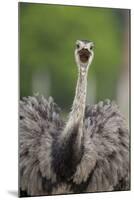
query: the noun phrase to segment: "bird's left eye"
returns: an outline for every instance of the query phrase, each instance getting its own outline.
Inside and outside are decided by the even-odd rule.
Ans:
[[[93,50],[94,46],[92,44],[90,47],[90,50]]]

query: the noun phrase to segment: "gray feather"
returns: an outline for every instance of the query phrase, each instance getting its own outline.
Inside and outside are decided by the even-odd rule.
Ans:
[[[20,178],[20,185],[21,191],[26,191],[28,196],[44,195],[62,193],[107,191],[120,190],[129,190],[129,137],[127,125],[116,104],[107,100],[92,106],[87,106],[85,110],[84,126],[83,131],[82,155],[80,161],[73,166],[72,175],[70,177],[66,175],[63,181],[61,176],[60,180],[57,173],[55,170],[53,152],[53,146],[55,141],[60,140],[61,133],[64,128],[64,124],[60,116],[60,109],[50,97],[48,101],[42,96],[35,96],[33,97],[23,98],[20,102],[20,116],[19,139],[19,156]],[[61,159],[61,164],[63,161],[63,157],[59,157],[61,153],[60,148],[61,143],[59,142],[54,150],[57,157]],[[67,146],[68,150],[73,148]],[[68,145],[73,145],[70,141]],[[72,161],[69,159],[68,163]],[[64,148],[62,148],[64,152]],[[63,167],[64,169],[64,162]]]

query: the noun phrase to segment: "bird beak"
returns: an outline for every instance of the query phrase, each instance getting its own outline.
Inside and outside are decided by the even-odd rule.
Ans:
[[[78,51],[79,57],[81,62],[86,63],[88,60],[91,54],[91,52],[87,49],[89,48],[82,48],[82,49]]]

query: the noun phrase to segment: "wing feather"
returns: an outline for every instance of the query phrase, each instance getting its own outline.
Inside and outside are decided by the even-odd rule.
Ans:
[[[25,191],[26,190],[28,194],[35,195],[41,195],[43,190],[41,183],[41,178],[43,177],[50,180],[54,183],[56,176],[52,169],[51,164],[51,149],[54,134],[57,134],[62,129],[63,123],[59,116],[60,108],[56,105],[51,97],[50,97],[48,101],[42,96],[34,96],[32,97],[23,98],[20,102],[20,112],[19,135],[19,150],[20,180],[21,190]]]
[[[91,106],[87,106],[85,110],[84,129],[84,153],[82,158],[73,177],[73,181],[77,184],[87,181],[90,176],[89,183],[87,190],[88,192],[97,191],[104,191],[108,189],[113,190],[118,184],[122,179],[127,181],[127,188],[128,190],[129,170],[129,138],[128,129],[126,123],[126,121],[120,112],[117,105],[109,100],[105,100],[103,103],[102,101],[95,105]],[[96,187],[96,190],[93,189]],[[94,188],[91,187],[94,186]]]

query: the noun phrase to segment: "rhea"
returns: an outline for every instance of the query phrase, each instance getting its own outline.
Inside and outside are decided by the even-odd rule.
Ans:
[[[78,77],[74,99],[71,111],[65,123],[60,116],[60,109],[51,97],[47,100],[42,96],[24,97],[20,102],[20,134],[19,138],[20,144],[19,148],[20,184],[20,196],[33,196],[55,194],[77,193],[84,192],[110,191],[117,190],[129,190],[129,136],[126,121],[120,112],[116,104],[109,100],[105,100],[93,105],[86,105],[87,83],[88,71],[94,57],[94,44],[92,41],[82,40],[77,40],[75,50],[75,59],[78,70]]]

